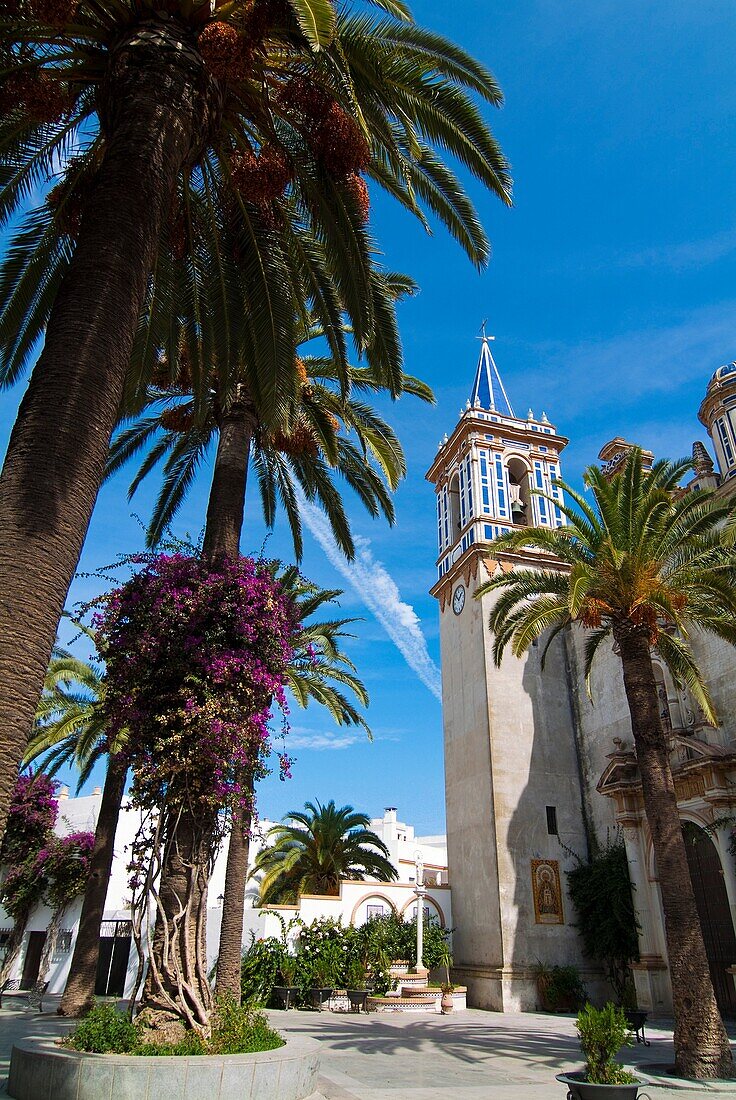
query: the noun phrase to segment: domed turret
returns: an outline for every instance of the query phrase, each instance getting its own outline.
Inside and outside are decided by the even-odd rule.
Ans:
[[[736,475],[736,362],[732,362],[718,368],[712,376],[698,414],[699,418],[706,428],[712,440],[720,473],[724,481]]]

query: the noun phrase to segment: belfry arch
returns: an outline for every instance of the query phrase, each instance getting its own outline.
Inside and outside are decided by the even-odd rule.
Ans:
[[[512,522],[517,525],[532,526],[533,518],[533,512],[530,488],[530,469],[526,461],[519,456],[514,455],[508,458],[506,465],[508,477],[511,517]]]

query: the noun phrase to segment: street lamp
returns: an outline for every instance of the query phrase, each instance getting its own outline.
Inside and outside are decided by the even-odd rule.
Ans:
[[[417,899],[417,949],[416,972],[423,971],[423,902],[426,891],[424,880],[424,868],[422,852],[418,849],[415,854],[415,881],[414,892]]]

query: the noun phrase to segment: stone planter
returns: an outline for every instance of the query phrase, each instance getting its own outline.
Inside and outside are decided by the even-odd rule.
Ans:
[[[442,993],[441,1002],[441,1014],[446,1015],[453,1011],[454,1007],[453,990],[449,990]]]
[[[219,1056],[135,1056],[81,1053],[58,1046],[49,1039],[26,1039],[15,1044],[12,1050],[7,1092],[15,1100],[129,1100],[161,1100],[165,1097],[175,1097],[180,1100],[264,1100],[277,1097],[281,1100],[303,1100],[316,1091],[319,1067],[318,1042],[294,1036],[280,1049],[260,1053]]]

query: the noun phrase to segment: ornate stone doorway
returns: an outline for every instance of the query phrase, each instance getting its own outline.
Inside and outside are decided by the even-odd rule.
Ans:
[[[685,837],[688,862],[710,967],[711,976],[718,1005],[722,1013],[731,1016],[736,1015],[736,990],[732,976],[726,970],[736,962],[736,934],[733,926],[720,858],[714,842],[704,830],[695,824],[688,822],[683,829]]]

